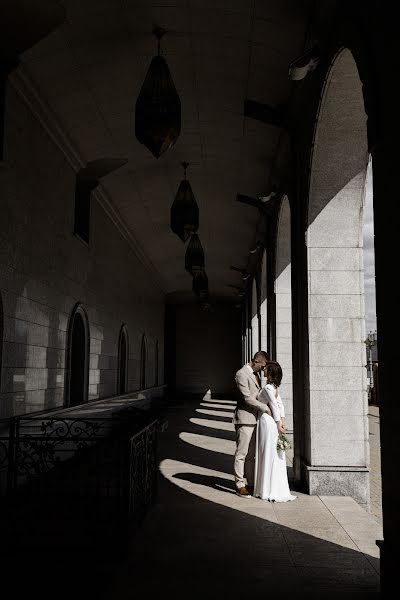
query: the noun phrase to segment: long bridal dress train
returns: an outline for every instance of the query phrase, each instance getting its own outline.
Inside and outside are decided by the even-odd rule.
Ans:
[[[287,474],[286,457],[285,451],[277,450],[278,431],[277,426],[273,418],[269,414],[265,413],[259,419],[257,427],[256,454],[256,467],[254,496],[271,501],[280,502],[294,501],[297,497],[290,493]]]

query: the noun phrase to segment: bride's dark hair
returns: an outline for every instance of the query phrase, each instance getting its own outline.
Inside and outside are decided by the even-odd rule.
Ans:
[[[270,382],[275,388],[279,387],[282,379],[282,369],[279,363],[275,361],[270,361],[272,362],[267,363],[265,370],[265,375],[269,384]]]

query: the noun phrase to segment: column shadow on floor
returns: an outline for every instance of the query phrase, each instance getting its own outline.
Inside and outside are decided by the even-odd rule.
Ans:
[[[221,444],[235,441],[235,432],[218,428],[219,419],[209,416],[209,428],[192,422],[196,406],[190,405],[169,411],[170,427],[159,438],[158,499],[129,543],[126,554],[122,555],[118,547],[99,548],[99,552],[92,556],[78,551],[54,554],[21,555],[14,558],[7,573],[13,582],[15,593],[40,591],[41,598],[53,597],[56,589],[58,598],[95,598],[99,600],[133,600],[141,596],[182,598],[193,597],[222,598],[272,594],[308,598],[335,598],[347,593],[351,597],[375,597],[379,592],[379,580],[374,559],[354,549],[301,532],[295,527],[309,517],[310,507],[301,498],[297,500],[297,512],[291,526],[280,524],[273,518],[272,505],[264,501],[240,499],[235,494],[233,476],[233,456],[188,443],[178,436],[183,432],[221,440]],[[196,472],[196,469],[216,471],[222,475]],[[203,486],[213,495],[213,500],[206,497]],[[190,490],[182,488],[188,484],[194,484]]]

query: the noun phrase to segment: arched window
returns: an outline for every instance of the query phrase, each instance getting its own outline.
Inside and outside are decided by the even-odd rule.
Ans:
[[[67,361],[66,394],[66,405],[71,406],[79,405],[87,402],[88,394],[89,343],[89,326],[87,316],[85,311],[81,305],[77,305],[74,309],[71,315],[68,330]]]
[[[147,347],[145,335],[143,333],[141,345],[140,364],[140,389],[145,389],[146,387],[146,374],[147,352]]]
[[[158,386],[159,382],[159,344],[157,339],[155,347],[155,370],[154,385],[157,386]]]
[[[128,372],[129,343],[128,338],[128,334],[126,326],[122,324],[120,331],[118,345],[118,372],[117,393],[121,395],[127,392]]]

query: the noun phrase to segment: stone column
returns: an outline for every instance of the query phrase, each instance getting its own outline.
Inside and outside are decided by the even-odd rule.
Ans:
[[[288,199],[285,195],[282,201],[278,224],[278,230],[276,260],[275,283],[276,309],[276,357],[283,370],[283,377],[281,389],[281,395],[284,402],[286,417],[286,424],[289,434],[293,434],[293,397],[292,374],[292,314],[291,291],[291,264],[290,259],[291,253],[290,232],[290,208]]]
[[[304,449],[303,474],[311,494],[348,495],[367,508],[369,504],[369,455],[365,336],[362,246],[362,211],[368,159],[366,124],[361,85],[355,63],[349,51],[345,50],[338,55],[328,74],[316,127],[310,182],[308,221],[306,234],[308,277],[309,396],[305,406],[304,434],[307,442]]]

